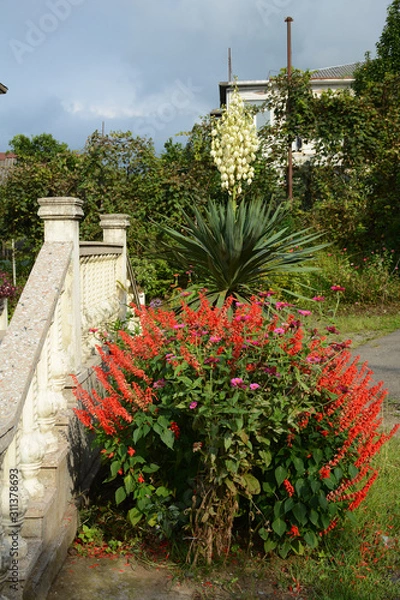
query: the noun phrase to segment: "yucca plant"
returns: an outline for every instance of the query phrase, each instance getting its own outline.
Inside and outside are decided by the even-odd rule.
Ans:
[[[315,267],[307,265],[314,257],[315,253],[329,244],[312,245],[323,235],[307,228],[292,234],[284,223],[287,216],[287,206],[279,205],[275,210],[264,202],[257,199],[237,204],[230,199],[226,204],[219,205],[210,200],[204,215],[194,206],[192,218],[187,212],[183,213],[185,224],[180,230],[167,226],[160,227],[166,236],[160,246],[163,255],[175,269],[185,272],[191,266],[194,272],[197,285],[207,288],[206,296],[215,306],[222,306],[228,296],[232,296],[239,301],[248,301],[253,294],[270,287],[273,275],[284,272],[297,273],[303,271],[315,270]]]

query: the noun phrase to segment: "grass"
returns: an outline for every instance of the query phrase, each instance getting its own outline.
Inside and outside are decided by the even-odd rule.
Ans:
[[[400,437],[392,439],[382,450],[376,461],[381,471],[365,502],[355,514],[355,521],[346,521],[341,528],[327,538],[320,552],[304,560],[294,561],[291,567],[294,576],[299,578],[307,591],[307,600],[394,600],[400,597],[400,557],[399,553],[400,535],[400,498],[398,492],[400,484]]]
[[[349,337],[353,337],[355,346],[375,338],[390,334],[400,328],[400,305],[395,304],[385,309],[378,309],[375,307],[369,307],[365,308],[361,311],[355,311],[343,310],[338,313],[335,318],[335,322],[337,327],[342,333]]]

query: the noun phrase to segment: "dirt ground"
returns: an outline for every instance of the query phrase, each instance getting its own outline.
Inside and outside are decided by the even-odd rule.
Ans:
[[[258,577],[256,572],[245,574],[239,578],[235,577],[229,578],[230,573],[224,572],[220,583],[213,575],[213,581],[201,580],[187,575],[182,582],[168,565],[152,566],[145,566],[134,559],[112,556],[105,558],[90,558],[77,555],[68,557],[57,578],[46,600],[111,600],[251,600],[289,600],[294,598],[306,600],[306,598],[294,588],[293,592],[285,592],[269,578]]]

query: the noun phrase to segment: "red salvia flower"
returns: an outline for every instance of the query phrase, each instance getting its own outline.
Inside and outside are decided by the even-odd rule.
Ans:
[[[286,479],[283,481],[283,485],[286,491],[290,497],[293,496],[293,495],[295,491],[293,486],[288,479]]]

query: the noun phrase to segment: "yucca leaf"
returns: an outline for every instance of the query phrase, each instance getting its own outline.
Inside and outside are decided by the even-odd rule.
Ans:
[[[185,270],[192,264],[199,283],[209,288],[208,297],[215,304],[221,304],[228,295],[248,299],[251,294],[256,292],[260,284],[268,285],[271,274],[316,270],[315,267],[304,264],[313,260],[315,253],[329,244],[325,243],[314,244],[324,235],[309,228],[294,233],[290,232],[284,222],[287,216],[287,208],[281,204],[274,210],[259,199],[248,203],[242,203],[237,207],[230,201],[225,205],[218,205],[210,201],[204,215],[195,207],[193,211],[193,218],[184,212],[185,223],[180,232],[169,226],[160,226],[168,241],[161,242],[161,252],[174,268]]]

